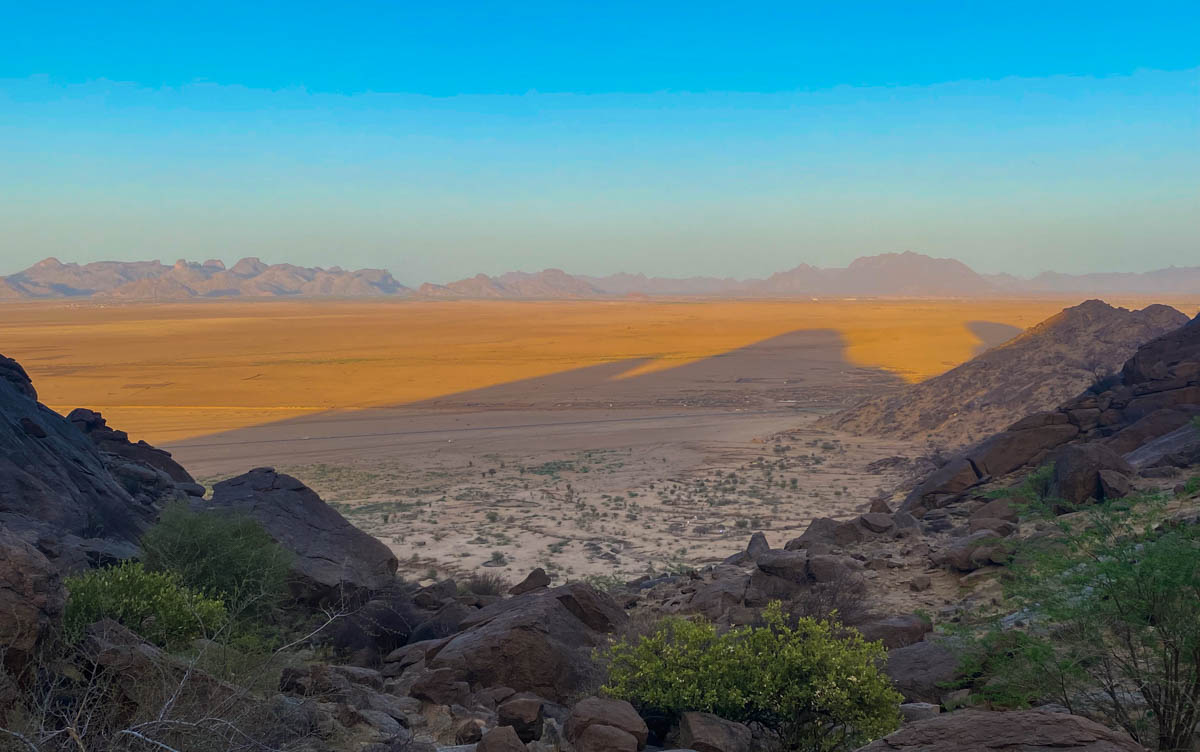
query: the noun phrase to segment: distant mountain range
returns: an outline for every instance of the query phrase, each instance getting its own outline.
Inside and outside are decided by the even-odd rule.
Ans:
[[[952,298],[990,296],[1077,294],[1200,294],[1200,267],[1171,268],[1143,273],[1082,274],[1044,273],[1033,278],[979,274],[961,262],[906,251],[859,258],[843,268],[822,268],[804,264],[759,280],[706,277],[670,278],[623,273],[600,277],[572,275],[555,268],[533,273],[511,272],[493,278],[483,274],[443,285],[426,283],[413,290],[400,283],[387,270],[302,267],[289,264],[266,264],[256,258],[244,258],[228,269],[219,259],[200,263],[181,260],[170,266],[157,262],[98,262],[80,265],[49,258],[9,277],[0,277],[0,300],[55,298],[96,298],[134,300],[169,300],[228,297],[410,297],[434,299],[577,299],[633,296],[784,297],[913,297]]]

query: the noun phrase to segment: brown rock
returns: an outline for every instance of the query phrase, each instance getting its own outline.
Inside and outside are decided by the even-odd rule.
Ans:
[[[588,727],[576,738],[574,745],[576,752],[636,752],[638,744],[635,738],[624,730],[601,724],[596,724]]]
[[[513,727],[520,739],[524,742],[530,742],[541,738],[544,718],[544,701],[536,696],[526,695],[518,695],[502,702],[497,709],[498,724]]]
[[[808,554],[803,551],[774,550],[765,552],[759,555],[757,562],[758,569],[767,574],[797,583],[806,582],[808,575]]]
[[[17,671],[33,658],[36,649],[50,629],[60,619],[64,609],[66,596],[59,574],[42,553],[10,531],[0,527],[0,646],[4,646],[3,660],[10,670]]]
[[[446,705],[462,704],[470,692],[470,686],[465,682],[460,680],[458,674],[450,669],[443,668],[431,671],[418,679],[412,685],[410,691],[411,696],[437,704]]]
[[[995,498],[971,514],[971,519],[996,519],[1014,523],[1019,521],[1013,498]]]
[[[1097,443],[1065,447],[1054,453],[1049,460],[1055,465],[1049,491],[1051,497],[1061,499],[1069,504],[1078,505],[1089,501],[1115,497],[1106,497],[1100,478],[1101,471],[1109,471],[1110,483],[1117,489],[1116,475],[1131,475],[1134,469],[1119,455],[1107,447]],[[1125,484],[1126,493],[1129,487]]]
[[[913,577],[909,584],[910,590],[917,592],[923,592],[929,590],[932,585],[931,576],[922,574]]]
[[[550,578],[543,568],[539,567],[530,572],[524,580],[510,588],[509,594],[514,596],[523,594],[539,588],[544,588],[549,586],[551,582]]]
[[[1145,752],[1144,748],[1134,742],[1127,736],[1082,717],[1034,710],[1002,712],[963,710],[953,713],[943,714],[907,725],[884,738],[862,748],[857,752],[1018,752],[1040,750],[1074,750],[1078,752]]]
[[[674,740],[679,748],[694,750],[698,752],[750,752],[754,734],[744,725],[723,719],[710,713],[694,712],[684,712],[680,718],[678,728],[674,735]]]
[[[907,646],[921,641],[925,635],[932,631],[932,624],[915,614],[904,614],[871,620],[856,627],[867,641],[881,641],[886,649],[891,650]]]
[[[526,752],[525,744],[521,742],[515,730],[510,726],[498,726],[483,734],[476,747],[476,752]]]
[[[860,516],[859,521],[862,526],[873,533],[882,534],[891,530],[894,526],[894,522],[890,514],[886,513],[873,513],[864,514]]]
[[[576,742],[588,728],[594,725],[602,725],[616,728],[631,736],[635,741],[635,749],[641,749],[646,745],[648,729],[645,723],[632,706],[627,701],[592,697],[588,697],[575,704],[572,708],[565,727],[566,736],[569,741]]]
[[[943,684],[958,677],[959,657],[946,641],[930,639],[889,651],[885,672],[892,680],[897,690],[901,692],[907,702],[925,702],[938,704],[944,691]]]

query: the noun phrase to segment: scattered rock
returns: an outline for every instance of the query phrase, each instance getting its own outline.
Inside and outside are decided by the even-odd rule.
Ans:
[[[744,725],[723,719],[710,713],[696,712],[685,712],[680,717],[678,728],[673,737],[679,748],[693,750],[697,752],[750,752],[754,734]]]
[[[476,747],[476,752],[526,752],[525,744],[519,739],[515,730],[510,726],[497,726],[483,734]]]
[[[565,729],[566,736],[569,741],[576,742],[588,728],[594,725],[602,725],[618,729],[632,737],[635,743],[635,749],[641,749],[647,744],[648,728],[645,722],[627,701],[592,697],[588,697],[575,704],[572,708]]]
[[[541,588],[545,588],[549,586],[551,582],[550,578],[543,568],[539,567],[530,572],[524,580],[510,588],[509,594],[514,596],[519,595]]]

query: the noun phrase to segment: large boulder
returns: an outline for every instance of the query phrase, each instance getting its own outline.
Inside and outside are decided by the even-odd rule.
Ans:
[[[5,667],[16,672],[33,657],[37,648],[62,615],[65,603],[65,592],[59,574],[42,553],[11,531],[0,528],[0,646]]]
[[[198,507],[216,513],[245,514],[259,522],[273,539],[294,555],[292,567],[294,593],[297,597],[311,603],[324,603],[358,599],[373,591],[382,590],[394,584],[398,561],[388,546],[355,527],[300,481],[290,476],[277,473],[271,468],[257,468],[243,475],[216,484],[211,501]]]
[[[867,641],[881,641],[885,649],[892,650],[920,642],[932,629],[932,622],[915,614],[902,614],[892,616],[872,619],[856,627]]]
[[[1033,710],[1006,712],[964,710],[955,713],[943,714],[907,725],[886,737],[861,748],[858,752],[1037,752],[1053,750],[1073,750],[1077,752],[1145,752],[1144,748],[1134,742],[1126,735],[1079,716]]]
[[[646,745],[648,737],[648,726],[628,701],[601,698],[592,696],[584,699],[573,705],[564,730],[568,740],[574,743],[591,727],[598,725],[617,728],[634,738],[638,750]]]
[[[939,704],[942,696],[947,690],[943,685],[958,677],[959,656],[945,640],[926,640],[917,643],[889,651],[884,672],[891,678],[896,689],[901,692],[906,702],[924,702]]]
[[[604,641],[603,633],[615,630],[626,621],[625,614],[611,598],[580,582],[558,588],[538,590],[498,602],[479,611],[463,624],[463,631],[425,647],[424,654],[428,667],[452,669],[461,680],[483,687],[506,686],[518,691],[531,692],[554,702],[561,702],[574,694],[591,679],[594,668],[590,653]]]
[[[1072,505],[1079,505],[1093,500],[1102,501],[1111,496],[1119,481],[1116,476],[1127,477],[1133,473],[1133,467],[1113,450],[1099,443],[1089,443],[1064,447],[1052,454],[1050,459],[1054,467],[1049,492],[1051,497],[1063,500]]]

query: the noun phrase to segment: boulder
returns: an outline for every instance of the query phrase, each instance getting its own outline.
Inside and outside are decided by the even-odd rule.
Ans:
[[[995,531],[985,529],[972,533],[967,536],[955,539],[942,556],[945,564],[962,572],[970,572],[990,564],[1005,564],[1009,561],[1010,549],[1002,542],[1002,536]]]
[[[603,642],[602,634],[617,629],[627,617],[611,598],[581,583],[556,588],[538,590],[499,602],[480,610],[463,623],[463,631],[425,648],[424,655],[428,667],[451,669],[460,680],[484,687],[504,685],[518,691],[530,692],[558,703],[576,692],[593,671],[591,651]]]
[[[997,519],[1013,523],[1017,523],[1019,519],[1016,509],[1017,502],[1013,498],[1004,497],[989,501],[971,514],[971,519]]]
[[[575,704],[572,708],[565,727],[565,733],[568,740],[574,743],[582,736],[587,729],[595,725],[600,725],[618,729],[635,739],[635,749],[645,748],[648,736],[648,727],[630,703],[625,701],[595,697],[588,697]]]
[[[806,549],[810,543],[818,543],[832,546],[837,545],[836,535],[835,531],[841,523],[830,518],[816,518],[811,521],[807,529],[802,535],[788,542],[785,546],[786,551]]]
[[[1092,500],[1101,501],[1111,497],[1107,496],[1101,477],[1102,472],[1107,473],[1110,492],[1117,492],[1123,487],[1128,493],[1128,484],[1120,485],[1116,476],[1127,476],[1133,473],[1133,467],[1113,450],[1099,443],[1090,443],[1065,447],[1052,454],[1050,460],[1054,466],[1049,491],[1051,497],[1063,500],[1069,504],[1078,505]]]
[[[747,556],[753,561],[757,561],[759,556],[770,551],[770,546],[763,532],[759,531],[753,534],[747,546],[746,551]]]
[[[0,527],[0,644],[4,666],[16,674],[35,657],[36,649],[62,616],[66,595],[58,572],[41,552],[11,531]]]
[[[914,614],[903,614],[875,619],[856,626],[867,641],[881,641],[886,649],[891,650],[920,642],[932,629],[932,623]]]
[[[886,533],[892,530],[895,524],[893,519],[890,513],[878,513],[872,512],[860,516],[859,521],[864,528],[873,533],[880,534]]]
[[[530,572],[524,580],[510,588],[509,594],[514,596],[523,594],[540,588],[544,588],[549,586],[551,582],[550,578],[543,568],[539,567]]]
[[[475,747],[475,752],[526,752],[525,744],[519,739],[515,730],[510,726],[497,726],[484,733]]]
[[[520,739],[524,742],[530,742],[541,738],[543,729],[545,703],[541,698],[527,694],[520,694],[507,699],[497,707],[497,724],[513,727]]]
[[[899,708],[904,723],[908,724],[934,717],[940,713],[940,706],[932,703],[902,703]]]
[[[198,507],[216,513],[245,514],[258,521],[273,539],[294,555],[292,566],[293,588],[297,597],[309,603],[324,603],[361,599],[371,592],[384,589],[395,583],[397,559],[386,545],[352,525],[310,489],[293,477],[277,473],[271,468],[259,468],[240,476],[216,484],[211,502]]]
[[[854,575],[862,567],[861,563],[851,557],[831,555],[816,555],[808,557],[808,576],[815,583],[834,583],[843,581]]]
[[[1109,729],[1095,722],[1078,716],[1034,710],[1001,712],[963,710],[954,713],[942,714],[904,726],[899,730],[862,748],[858,752],[1033,752],[1037,750],[1074,750],[1078,752],[1145,752],[1144,748],[1134,742],[1126,735]]]
[[[745,725],[723,719],[711,713],[697,712],[685,712],[680,717],[678,727],[674,734],[674,742],[679,748],[704,752],[750,752],[753,739],[752,731]]]
[[[576,752],[636,752],[638,748],[636,739],[625,730],[602,724],[596,724],[590,726],[575,739],[574,746]]]
[[[906,702],[924,702],[938,704],[945,689],[942,685],[957,678],[959,662],[958,655],[945,640],[934,640],[930,639],[889,651],[884,672],[891,678],[896,689],[901,692]]]
[[[763,552],[758,558],[756,563],[759,570],[767,574],[797,583],[805,582],[808,578],[808,554],[803,551],[776,550]]]
[[[442,668],[431,671],[417,679],[411,686],[409,693],[415,698],[442,705],[462,704],[470,692],[470,687],[466,682],[458,680],[459,674],[451,669]]]

